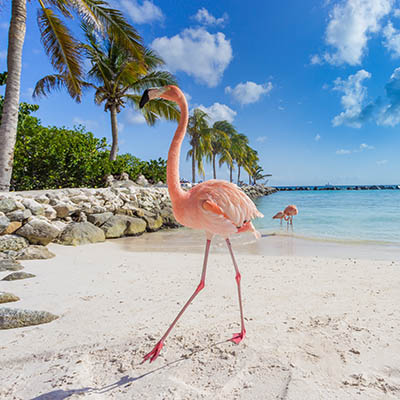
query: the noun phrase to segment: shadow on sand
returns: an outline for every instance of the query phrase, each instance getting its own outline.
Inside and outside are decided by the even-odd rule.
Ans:
[[[134,382],[152,374],[162,370],[170,366],[186,360],[198,353],[205,351],[222,344],[230,342],[232,340],[228,339],[215,343],[214,343],[207,347],[193,351],[193,352],[178,359],[170,362],[162,366],[147,372],[141,375],[133,377],[128,375],[123,376],[117,381],[103,387],[94,388],[92,387],[87,387],[76,389],[64,390],[60,389],[45,393],[30,399],[31,400],[63,400],[75,394],[93,393],[98,394],[104,394],[122,386],[128,386]],[[142,364],[139,364],[132,367],[135,367]]]

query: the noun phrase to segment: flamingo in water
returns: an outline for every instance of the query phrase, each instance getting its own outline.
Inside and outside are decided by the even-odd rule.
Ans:
[[[285,216],[285,221],[288,221],[288,224],[293,225],[293,216],[297,215],[298,214],[298,210],[296,206],[294,205],[288,205],[284,210],[283,212]]]
[[[284,211],[280,211],[271,218],[273,219],[280,219],[280,225],[282,225],[282,219],[284,219],[286,221],[290,218],[284,214],[286,213],[282,212]]]
[[[246,332],[244,322],[240,283],[241,277],[233,252],[230,240],[230,235],[250,230],[258,239],[261,235],[255,229],[251,221],[254,217],[263,217],[249,197],[241,190],[235,184],[220,180],[210,180],[195,186],[189,191],[182,190],[179,177],[179,163],[180,151],[188,123],[188,104],[180,88],[170,85],[164,87],[147,89],[143,94],[139,105],[141,109],[151,99],[160,98],[175,102],[181,110],[181,116],[168,153],[167,170],[167,183],[174,215],[177,221],[183,225],[191,228],[204,230],[206,234],[206,244],[202,271],[199,284],[192,295],[185,304],[165,333],[150,352],[144,356],[143,363],[149,359],[151,363],[158,357],[167,337],[185,310],[205,285],[207,262],[211,241],[214,235],[221,235],[225,240],[231,256],[235,271],[239,302],[241,323],[241,332],[234,334],[230,340],[237,344],[245,337]]]

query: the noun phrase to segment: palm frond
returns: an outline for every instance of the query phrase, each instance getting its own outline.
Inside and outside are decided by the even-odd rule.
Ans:
[[[65,87],[70,93],[69,80],[65,75],[57,74],[53,75],[48,75],[39,80],[36,84],[32,96],[35,97],[45,96],[53,90],[60,90]],[[85,89],[94,86],[89,83],[83,81],[79,81],[80,87]]]
[[[173,75],[166,71],[153,71],[144,76],[133,83],[131,87],[136,91],[141,92],[146,89],[152,87],[157,87],[169,85],[177,85],[176,79]]]
[[[151,126],[154,125],[157,119],[161,118],[174,121],[179,121],[180,116],[180,112],[177,107],[176,103],[163,99],[153,99],[152,101],[148,102],[142,110],[142,111],[147,123]],[[141,96],[137,95],[132,95],[128,94],[126,97],[138,110]]]
[[[84,18],[85,22],[91,25],[100,26],[103,32],[108,32],[108,34],[115,38],[118,43],[122,45],[122,47],[129,50],[131,54],[135,56],[138,61],[143,61],[143,48],[141,43],[142,39],[138,33],[127,21],[119,10],[109,8],[107,3],[101,0],[74,0],[74,6],[80,16]]]
[[[41,38],[46,52],[49,57],[51,62],[54,67],[66,80],[68,91],[72,98],[79,102],[81,97],[82,92],[80,83],[82,79],[82,59],[78,47],[78,43],[71,34],[68,29],[54,12],[50,8],[45,8],[41,0],[42,8],[38,10],[38,23],[41,34]]]

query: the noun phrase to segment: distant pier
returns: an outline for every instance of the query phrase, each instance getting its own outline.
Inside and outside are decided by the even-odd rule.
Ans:
[[[400,190],[400,185],[327,185],[325,186],[273,186],[278,191],[316,191],[323,190],[327,191],[340,190]]]

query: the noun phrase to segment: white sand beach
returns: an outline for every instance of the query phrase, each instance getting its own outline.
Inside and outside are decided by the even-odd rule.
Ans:
[[[228,341],[239,326],[239,313],[234,273],[230,258],[221,241],[212,246],[205,288],[193,302],[168,338],[159,358],[153,363],[140,364],[144,355],[149,352],[198,284],[202,264],[203,236],[179,230],[77,247],[49,245],[57,258],[40,261],[23,261],[24,271],[36,274],[35,278],[11,282],[0,282],[0,290],[10,291],[21,298],[20,302],[10,303],[6,307],[51,311],[61,317],[50,323],[32,327],[0,331],[0,399],[8,399],[213,399],[400,399],[400,264],[397,249],[303,241],[290,237],[264,237],[258,243],[247,235],[233,239],[241,274],[247,336],[238,346]]]

